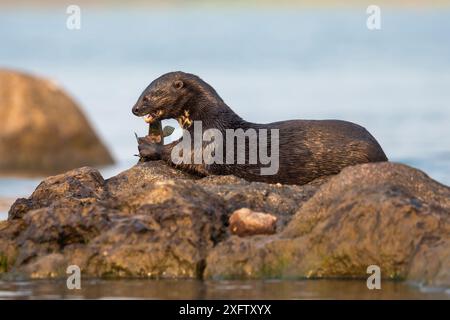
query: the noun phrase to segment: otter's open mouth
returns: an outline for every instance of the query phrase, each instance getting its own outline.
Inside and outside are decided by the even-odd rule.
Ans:
[[[144,116],[144,121],[149,124],[150,124],[158,120],[162,119],[165,114],[164,110],[160,109],[155,112],[151,112]],[[176,119],[182,128],[187,128],[191,126],[193,122],[194,121],[190,118],[190,114],[189,111],[185,110],[183,114],[176,118]]]
[[[147,123],[153,123],[153,122],[158,120],[159,119],[164,115],[164,111],[160,109],[161,110],[159,110],[155,112],[150,113],[144,116],[144,121]]]

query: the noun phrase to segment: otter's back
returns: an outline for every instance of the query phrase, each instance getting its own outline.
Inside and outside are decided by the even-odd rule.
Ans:
[[[374,137],[364,128],[351,122],[336,120],[292,120],[267,124],[266,129],[279,129],[280,142],[279,149],[280,167],[277,175],[272,179],[286,181],[297,184],[299,178],[303,184],[321,176],[339,173],[344,167],[363,163],[387,161],[387,158],[381,147]]]

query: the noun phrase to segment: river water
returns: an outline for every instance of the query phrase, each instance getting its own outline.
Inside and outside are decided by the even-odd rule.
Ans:
[[[0,299],[137,299],[446,299],[450,299],[450,290],[426,289],[403,283],[389,282],[382,282],[381,290],[368,290],[365,281],[314,280],[296,281],[269,280],[263,281],[211,281],[175,280],[82,280],[81,290],[68,290],[65,281],[59,280],[37,280],[29,282],[0,282]]]
[[[226,102],[244,119],[255,122],[270,122],[287,119],[344,119],[364,125],[378,140],[391,160],[405,163],[423,170],[442,183],[450,184],[450,40],[450,10],[445,8],[435,9],[402,9],[382,8],[382,29],[374,32],[367,29],[365,7],[349,9],[203,8],[162,9],[146,8],[116,8],[82,7],[81,30],[67,30],[65,6],[34,10],[1,9],[0,16],[0,67],[18,69],[49,77],[66,89],[78,102],[101,137],[111,150],[117,162],[115,166],[100,169],[104,176],[108,177],[134,164],[136,149],[134,133],[145,134],[147,126],[129,111],[144,87],[156,77],[168,71],[181,70],[198,74],[215,88]],[[363,285],[353,282],[316,281],[298,282],[240,282],[100,281],[86,282],[81,292],[68,292],[56,282],[1,283],[0,297],[81,297],[212,298],[216,297],[331,298],[449,297],[445,293],[425,292],[403,284],[387,283],[381,293],[369,292]],[[13,198],[30,195],[41,179],[0,178],[0,198]],[[6,208],[0,210],[0,220],[6,218]]]

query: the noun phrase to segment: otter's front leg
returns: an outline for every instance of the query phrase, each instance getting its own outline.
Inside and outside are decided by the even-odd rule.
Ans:
[[[207,170],[206,164],[202,164],[184,163],[175,164],[172,160],[172,150],[176,145],[182,141],[182,137],[180,139],[169,144],[162,146],[161,153],[161,159],[170,165],[174,167],[183,171],[189,172],[201,176],[207,176],[212,174]],[[191,151],[190,158],[191,160],[194,159],[194,153],[195,152]]]

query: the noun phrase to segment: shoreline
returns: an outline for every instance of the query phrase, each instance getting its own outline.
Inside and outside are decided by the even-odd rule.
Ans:
[[[8,214],[7,213],[9,209],[15,200],[16,199],[10,198],[6,198],[0,197],[0,222],[2,219],[3,212],[4,213]]]
[[[424,290],[415,284],[398,282],[391,280],[383,281],[383,289],[377,292],[367,289],[365,280],[346,280],[330,279],[323,280],[304,279],[238,280],[189,280],[151,279],[127,279],[123,280],[95,278],[95,281],[83,282],[81,289],[76,291],[76,297],[82,299],[122,298],[141,299],[197,299],[201,300],[214,299],[243,299],[247,300],[256,299],[262,300],[269,299],[335,299],[339,300],[346,299],[366,300],[371,299],[431,299],[448,300],[450,296],[445,289],[441,288]],[[48,299],[49,296],[64,299],[67,295],[65,287],[66,279],[37,280],[23,281],[19,283],[15,281],[0,283],[0,299],[7,298],[12,294],[17,298]]]

